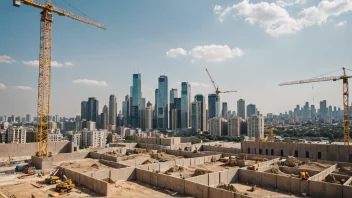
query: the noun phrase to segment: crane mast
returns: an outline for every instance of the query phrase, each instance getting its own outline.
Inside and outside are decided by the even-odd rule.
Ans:
[[[350,122],[349,119],[349,94],[348,79],[352,77],[352,76],[347,76],[346,73],[346,68],[342,68],[343,70],[343,75],[341,76],[336,76],[326,77],[316,78],[304,80],[281,83],[280,82],[279,86],[291,85],[298,84],[311,83],[315,82],[332,81],[342,80],[343,84],[343,97],[344,117],[344,145],[349,145],[350,140],[349,133]]]
[[[236,91],[220,91],[218,87],[213,79],[210,74],[208,70],[206,68],[206,71],[210,79],[215,90],[216,97],[217,96],[221,93],[227,93],[238,92]]]
[[[40,3],[34,0],[13,0],[13,6],[18,7],[23,3],[30,6],[42,9],[41,13],[40,28],[40,43],[39,66],[38,91],[37,116],[38,116],[37,127],[36,139],[38,143],[38,150],[36,155],[40,157],[46,157],[49,155],[48,150],[49,121],[50,109],[51,77],[52,48],[52,33],[53,13],[57,13],[61,16],[66,16],[73,19],[95,26],[102,29],[106,29],[104,25],[90,19],[85,18],[74,14],[60,8],[57,8],[52,5],[51,0],[46,0],[45,4]]]

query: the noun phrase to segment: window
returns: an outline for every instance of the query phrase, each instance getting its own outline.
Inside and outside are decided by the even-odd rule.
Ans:
[[[321,152],[318,152],[318,159],[321,159]]]
[[[274,155],[274,149],[271,149],[271,155]]]
[[[309,153],[310,152],[306,151],[306,158],[309,158]]]
[[[281,156],[283,156],[283,150],[281,150]]]
[[[259,153],[261,156],[262,153],[262,149],[259,149]]]
[[[266,155],[270,155],[268,153],[268,149],[266,149]]]
[[[248,154],[250,154],[250,148],[248,148],[247,151]]]
[[[295,157],[298,157],[298,151],[296,149],[295,153]]]

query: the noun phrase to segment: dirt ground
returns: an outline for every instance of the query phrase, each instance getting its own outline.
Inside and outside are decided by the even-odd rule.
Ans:
[[[251,187],[250,185],[247,185],[239,183],[233,183],[231,184],[235,187],[236,191],[242,194],[248,193],[247,194],[248,196],[255,197],[281,197],[279,198],[286,197],[298,197],[296,196],[286,192],[275,189],[265,189],[257,186],[255,191],[253,192],[250,191]]]
[[[32,195],[38,198],[46,197],[50,194],[55,193],[55,188],[56,184],[50,185],[37,183],[38,180],[42,180],[42,178],[34,177],[33,176],[23,179],[13,179],[15,180],[0,183],[0,191],[5,195],[9,197],[11,196],[15,196],[17,198],[31,198]],[[79,187],[74,188],[69,194],[60,195],[59,197],[97,197],[101,196],[87,189]],[[31,183],[40,185],[43,187],[39,188],[34,187]]]
[[[216,161],[218,162],[211,163],[207,163],[195,166],[183,167],[183,171],[175,172],[170,173],[170,176],[181,178],[181,174],[185,179],[188,178],[193,177],[198,175],[194,175],[196,170],[205,170],[205,172],[217,172],[222,171],[226,169],[236,168],[237,167],[222,166],[225,164],[222,162]]]
[[[148,158],[152,159],[150,155],[146,153],[141,153],[137,154],[128,156],[124,156],[122,159],[122,161],[130,160],[134,159],[143,158]],[[171,160],[175,160],[183,158],[182,156],[168,155],[170,154],[163,153],[159,153],[158,156],[159,159]]]
[[[350,167],[346,166],[346,167],[339,168],[332,173],[334,173],[344,175],[352,176],[352,167]]]
[[[109,185],[109,197],[118,197],[131,198],[129,197],[138,198],[144,198],[155,197],[159,198],[168,197],[185,197],[179,194],[173,194],[177,192],[164,189],[136,181],[130,182],[132,181],[118,181],[114,184]]]
[[[110,169],[110,167],[104,165],[99,162],[99,160],[97,160],[89,158],[85,158],[85,159],[71,161],[61,162],[54,163],[54,167],[57,166],[59,166],[71,169],[78,172],[83,173],[100,170]]]
[[[281,171],[278,167],[274,167],[270,169],[264,172],[267,173],[276,174],[278,175],[290,177],[294,177],[298,178],[300,177],[299,175],[289,174],[286,173]]]
[[[304,164],[299,166],[299,168],[301,168],[313,170],[322,171],[330,167],[332,165],[326,164],[324,164],[316,162],[308,162]]]

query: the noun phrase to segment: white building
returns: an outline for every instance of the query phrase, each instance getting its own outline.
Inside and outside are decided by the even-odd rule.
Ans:
[[[264,137],[264,120],[263,118],[259,116],[254,115],[248,118],[247,119],[247,134],[249,137],[253,137],[260,138]]]
[[[87,129],[83,129],[81,134],[82,138],[82,143],[83,147],[98,148],[105,148],[106,143],[107,139],[107,135],[108,131],[106,130],[94,130],[90,131]]]
[[[49,142],[53,142],[62,141],[64,140],[63,134],[61,133],[60,129],[55,129],[57,130],[51,129],[49,129],[48,140]]]
[[[26,128],[24,127],[9,127],[8,130],[8,142],[11,143],[26,143]]]
[[[223,128],[224,128],[223,126],[227,120],[223,118],[219,117],[216,117],[212,118],[208,120],[208,124],[209,128],[208,128],[211,135],[216,136],[221,136],[222,134]]]
[[[233,117],[230,117],[228,120],[228,135],[231,136],[240,136],[241,124],[243,121],[243,119],[237,116]]]
[[[81,135],[81,133],[75,133],[68,135],[68,137],[69,141],[73,142],[74,146],[82,146]]]
[[[153,109],[151,105],[151,104],[145,108],[144,111],[144,121],[145,119],[144,131],[150,131],[152,130],[153,116]]]
[[[92,121],[88,121],[87,124],[87,129],[90,131],[96,130],[96,122]]]
[[[132,136],[136,134],[136,130],[134,129],[127,128],[125,131],[125,136]]]

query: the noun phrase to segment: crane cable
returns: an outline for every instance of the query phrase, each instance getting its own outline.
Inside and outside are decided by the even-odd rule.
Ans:
[[[65,0],[61,0],[63,1],[70,6],[79,12],[83,15],[87,17],[88,18],[93,19],[90,17],[86,14],[74,6],[69,3]]]

